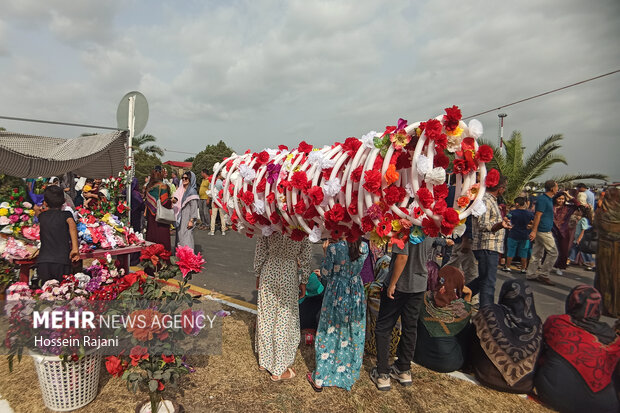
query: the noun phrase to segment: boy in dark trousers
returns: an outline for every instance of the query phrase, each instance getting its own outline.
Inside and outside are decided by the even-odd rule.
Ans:
[[[529,239],[530,231],[528,227],[531,223],[534,217],[533,212],[529,211],[526,206],[526,197],[518,197],[514,200],[516,208],[507,215],[511,222],[512,226],[508,234],[507,245],[506,264],[502,270],[507,272],[511,272],[510,268],[513,257],[519,256],[521,260],[521,273],[526,274],[528,254],[530,243]]]
[[[427,286],[428,272],[426,264],[430,257],[434,245],[454,245],[453,241],[440,238],[426,237],[419,243],[406,242],[401,250],[395,243],[392,247],[392,258],[390,264],[390,277],[386,279],[382,289],[380,307],[375,330],[377,357],[377,366],[371,370],[370,377],[380,391],[387,391],[391,389],[390,376],[404,386],[412,385],[410,366],[414,355],[417,336],[417,323]],[[390,367],[389,362],[389,348],[393,329],[400,316],[402,331],[396,354],[398,360]]]
[[[40,236],[41,246],[37,260],[38,267],[37,271],[41,286],[50,279],[62,280],[62,276],[71,274],[71,262],[79,261],[78,238],[76,224],[71,212],[61,210],[65,200],[63,190],[58,186],[52,185],[45,188],[43,208],[35,208],[35,212],[38,217],[40,225]]]

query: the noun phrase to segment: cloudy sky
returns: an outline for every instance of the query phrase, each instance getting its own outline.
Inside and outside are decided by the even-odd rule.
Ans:
[[[222,139],[236,151],[255,150],[285,144],[293,147],[302,139],[319,146],[393,125],[400,116],[412,122],[439,115],[446,106],[458,105],[467,116],[555,88],[620,69],[620,3],[616,0],[527,0],[515,2],[481,1],[369,1],[185,0],[1,0],[0,5],[0,115],[110,126],[116,126],[116,109],[124,93],[134,90],[142,91],[149,103],[150,117],[144,132],[156,136],[159,145],[169,150],[195,153]],[[620,73],[505,109],[505,137],[514,129],[521,130],[528,148],[555,132],[564,134],[563,153],[570,165],[554,167],[550,175],[578,172],[600,172],[620,181],[619,143]],[[12,131],[70,138],[91,130],[81,128],[25,123],[0,119],[0,125]],[[498,111],[477,117],[485,126],[485,138],[498,140]],[[167,151],[165,159],[183,160],[188,155]]]

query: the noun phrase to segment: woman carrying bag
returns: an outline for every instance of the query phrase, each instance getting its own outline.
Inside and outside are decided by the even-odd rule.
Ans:
[[[185,172],[182,176],[182,180],[174,194],[172,201],[176,219],[176,246],[188,246],[194,250],[194,241],[193,230],[195,227],[195,223],[198,219],[198,207],[199,197],[196,188],[196,177],[194,172]]]
[[[171,206],[171,201],[169,193],[169,188],[166,184],[162,182],[162,174],[161,169],[155,169],[151,174],[146,191],[146,207],[145,211],[147,227],[145,240],[163,245],[166,250],[171,251],[170,229],[170,225],[176,221]]]

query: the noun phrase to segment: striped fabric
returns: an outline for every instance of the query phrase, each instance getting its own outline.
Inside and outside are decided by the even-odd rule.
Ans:
[[[123,168],[126,158],[126,151],[127,131],[121,131],[67,139],[18,134],[10,132],[0,131],[0,173],[23,178],[58,176],[70,171],[82,176],[86,176],[94,178],[105,178],[117,175]]]

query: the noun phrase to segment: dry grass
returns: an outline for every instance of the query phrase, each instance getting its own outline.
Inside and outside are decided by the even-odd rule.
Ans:
[[[305,379],[305,373],[314,367],[314,352],[312,347],[302,345],[294,367],[299,376],[289,382],[272,383],[267,373],[258,372],[256,359],[252,347],[252,334],[255,315],[236,311],[231,316],[224,319],[223,341],[223,354],[219,356],[201,357],[190,360],[196,368],[196,372],[188,376],[184,393],[175,396],[188,412],[295,412],[299,411],[376,412],[549,412],[544,407],[515,395],[497,392],[418,367],[413,370],[413,387],[404,388],[396,384],[390,392],[378,392],[367,376],[372,360],[365,360],[361,377],[350,392],[334,388],[327,388],[321,393],[315,393]],[[26,356],[10,375],[6,361],[3,356],[0,360],[0,394],[9,401],[15,412],[45,412],[37,379],[31,360]],[[146,394],[134,395],[127,390],[122,380],[109,377],[103,368],[99,394],[94,401],[78,412],[133,412],[137,402],[147,398]]]

